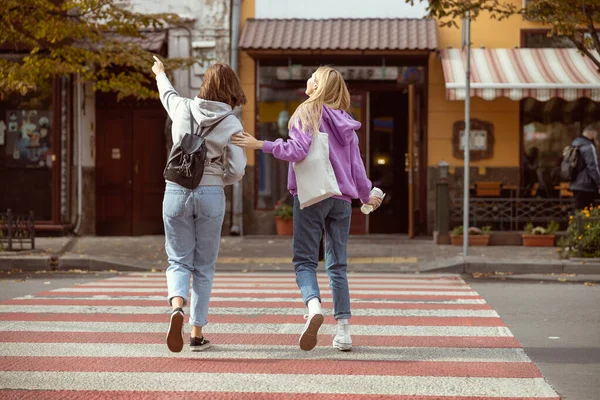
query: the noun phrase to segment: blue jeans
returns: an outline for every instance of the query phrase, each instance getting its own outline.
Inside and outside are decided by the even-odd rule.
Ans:
[[[321,298],[317,278],[318,252],[323,229],[326,233],[326,267],[333,298],[335,319],[347,319],[351,317],[350,306],[350,297],[347,276],[347,243],[350,229],[351,213],[351,204],[343,200],[330,198],[300,210],[297,195],[294,199],[293,230],[293,259],[296,275],[296,282],[301,291],[303,300],[306,304],[311,298]]]
[[[225,197],[223,188],[219,186],[200,186],[192,191],[174,183],[167,182],[163,204],[163,214],[166,242],[165,246],[169,264],[166,274],[167,278],[169,304],[173,297],[182,297],[187,305],[190,286],[190,278],[192,278],[192,291],[190,311],[190,324],[201,327],[207,324],[208,308],[221,237],[221,232],[225,211]]]

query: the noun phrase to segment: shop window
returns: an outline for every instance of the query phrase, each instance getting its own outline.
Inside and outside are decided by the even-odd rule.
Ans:
[[[574,138],[580,135],[585,127],[600,122],[600,103],[594,102],[588,99],[579,99],[575,101],[568,102],[558,98],[554,98],[546,102],[542,102],[529,98],[521,102],[523,127],[522,131],[523,143],[523,153],[522,168],[523,186],[529,188],[537,183],[539,187],[537,194],[544,197],[554,197],[560,195],[560,173],[560,164],[562,160],[562,151],[565,146],[571,143]]]
[[[274,141],[278,139],[286,140],[288,136],[288,121],[298,105],[306,99],[304,81],[283,82],[276,80],[276,67],[260,67],[260,91],[258,137],[262,140]],[[285,197],[287,193],[287,184],[288,162],[279,160],[270,155],[259,151],[256,158],[257,166],[257,209],[272,209],[279,200]]]
[[[12,209],[16,213],[27,213],[33,210],[37,220],[52,220],[52,180],[53,150],[54,119],[53,112],[53,81],[46,81],[38,87],[37,92],[31,92],[24,96],[18,95],[7,96],[0,103],[0,178],[3,188],[3,193],[0,197],[0,210]]]

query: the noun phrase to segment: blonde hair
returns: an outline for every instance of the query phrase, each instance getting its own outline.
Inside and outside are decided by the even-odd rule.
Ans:
[[[322,115],[322,111],[323,105],[333,109],[340,109],[346,111],[350,111],[350,95],[344,80],[340,72],[329,66],[320,66],[315,73],[315,80],[318,85],[315,90],[306,101],[299,105],[289,121],[288,128],[291,129],[295,126],[300,126],[303,132],[312,134],[319,131]]]

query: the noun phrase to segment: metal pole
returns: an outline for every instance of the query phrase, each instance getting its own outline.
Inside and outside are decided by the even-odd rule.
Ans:
[[[240,19],[241,13],[241,0],[232,0],[231,33],[231,68],[239,75],[239,55],[238,51],[239,47]],[[241,182],[237,181],[233,186],[232,193],[232,223],[230,229],[230,234],[235,235],[243,235],[243,188]],[[237,108],[235,111],[236,117],[241,120],[241,108]]]
[[[466,47],[466,66],[465,89],[465,121],[464,144],[464,181],[463,228],[463,256],[468,257],[468,247],[469,237],[468,233],[469,223],[469,186],[470,178],[469,174],[470,154],[470,69],[470,50],[471,46],[470,39],[470,11],[467,11],[466,18],[464,21],[463,29],[465,29],[465,43],[462,44]]]

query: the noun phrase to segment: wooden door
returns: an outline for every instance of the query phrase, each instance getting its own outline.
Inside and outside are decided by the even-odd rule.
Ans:
[[[166,161],[164,129],[166,116],[161,106],[160,109],[143,109],[133,111],[133,144],[132,148],[133,170],[132,217],[133,235],[163,234],[162,212],[162,202],[165,184],[163,176],[163,171]]]
[[[131,112],[115,109],[97,109],[96,118],[97,122],[96,155],[96,202],[97,223],[96,230],[98,235],[130,235],[132,231],[132,189],[133,181],[132,158],[132,144],[133,116]]]
[[[142,102],[124,101],[120,103],[108,95],[99,95],[97,102],[97,158],[96,162],[97,234],[121,236],[159,234],[163,234],[162,211],[162,201],[165,185],[162,173],[166,160],[164,131],[165,127],[166,113],[158,101],[146,101]]]
[[[417,236],[421,210],[420,209],[420,162],[419,158],[421,146],[420,137],[420,125],[421,117],[420,113],[421,105],[420,107],[421,94],[416,90],[414,85],[410,84],[409,89],[408,138],[408,150],[406,156],[406,171],[408,175],[408,200],[409,204],[408,209],[408,233],[410,238]]]

